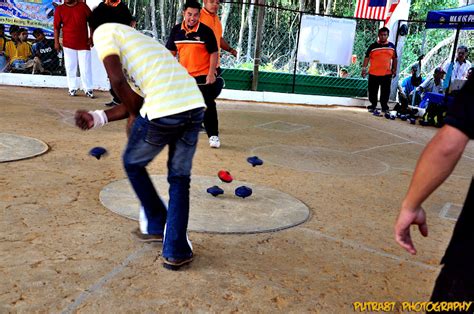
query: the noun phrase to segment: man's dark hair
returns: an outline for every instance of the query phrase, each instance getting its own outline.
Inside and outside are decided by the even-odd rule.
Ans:
[[[387,32],[387,34],[390,34],[390,32],[388,28],[387,27],[383,27],[379,29],[378,34],[382,33],[383,32]]]
[[[464,50],[466,54],[470,51],[468,50],[467,46],[461,45],[459,46],[458,46],[457,50],[462,49]]]
[[[41,29],[38,28],[34,29],[32,33],[34,37],[39,36],[37,35],[43,34],[44,36],[44,33],[42,29]]]
[[[196,1],[192,0],[188,0],[184,5],[183,10],[184,11],[188,8],[192,8],[196,9],[201,10],[201,7],[202,8],[200,3]]]
[[[15,25],[11,25],[9,29],[9,33],[11,34],[14,33],[18,33],[20,29],[19,26]]]
[[[18,34],[19,32],[20,34],[26,31],[27,32],[29,31],[25,28],[19,28],[18,30]]]
[[[0,24],[0,29],[3,30],[5,29],[5,26],[2,24]]]

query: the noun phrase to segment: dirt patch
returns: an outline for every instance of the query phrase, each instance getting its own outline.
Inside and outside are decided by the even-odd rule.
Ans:
[[[108,94],[97,92],[97,98],[92,100],[82,96],[68,97],[65,90],[22,88],[1,86],[2,101],[0,118],[1,132],[36,138],[47,143],[50,149],[46,154],[30,159],[0,164],[0,271],[2,282],[0,289],[0,312],[72,312],[79,310],[83,313],[112,312],[313,312],[336,313],[351,312],[354,301],[422,301],[428,299],[439,268],[438,263],[449,240],[455,222],[440,215],[447,203],[462,204],[470,181],[474,164],[474,149],[471,143],[451,178],[424,204],[429,216],[430,237],[423,239],[416,233],[414,239],[420,254],[411,257],[393,242],[393,224],[419,154],[436,129],[375,117],[360,109],[319,108],[218,102],[222,147],[218,150],[209,148],[203,133],[193,167],[193,175],[213,176],[221,169],[227,169],[239,180],[280,190],[301,201],[309,207],[312,216],[304,224],[278,232],[243,235],[226,235],[190,233],[197,258],[185,272],[170,272],[161,267],[159,245],[144,245],[135,241],[130,233],[137,223],[113,213],[101,205],[98,194],[108,183],[125,178],[121,162],[121,154],[125,144],[125,122],[116,122],[102,129],[83,132],[71,125],[74,109],[100,109],[110,100]],[[244,161],[260,148],[274,146],[296,150],[269,149],[261,153],[268,161],[257,171]],[[162,154],[149,166],[149,173],[166,175],[166,154]],[[107,158],[96,160],[87,153],[94,146],[105,146],[110,153]],[[302,160],[311,167],[296,167]]]

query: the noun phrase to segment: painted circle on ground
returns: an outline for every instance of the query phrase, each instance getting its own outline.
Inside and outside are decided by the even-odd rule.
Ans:
[[[266,162],[300,171],[315,172],[333,175],[377,175],[385,172],[389,169],[389,165],[376,159],[346,152],[317,147],[280,145],[270,145],[252,149],[252,154],[254,154]]]
[[[190,195],[190,215],[188,229],[197,232],[222,233],[255,233],[276,231],[292,227],[301,224],[309,218],[310,212],[307,206],[297,199],[283,192],[267,187],[240,181],[234,181],[229,184],[221,182],[217,177],[197,176],[192,176]],[[118,214],[134,220],[138,220],[139,212],[139,202],[132,189],[128,179],[124,179],[112,182],[104,187],[100,193],[99,199],[105,207]],[[168,200],[168,185],[166,175],[151,175],[152,180],[158,192],[166,204]],[[253,193],[250,197],[243,199],[236,196],[233,191],[242,184],[252,188]],[[224,194],[214,197],[206,192],[207,188],[217,185],[224,190]]]
[[[40,140],[34,138],[6,133],[0,133],[0,162],[4,162],[20,160],[33,157],[40,155],[44,153],[48,150],[48,145]]]

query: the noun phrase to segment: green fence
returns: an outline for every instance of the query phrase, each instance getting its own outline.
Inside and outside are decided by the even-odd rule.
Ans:
[[[322,76],[300,75],[296,75],[294,92],[298,94],[333,96],[348,97],[367,97],[367,80],[363,79],[343,78]],[[293,75],[286,73],[264,72],[259,72],[258,91],[263,91],[289,93],[293,93]],[[249,70],[226,69],[222,69],[222,76],[225,80],[227,89],[246,90],[251,90],[253,72]]]

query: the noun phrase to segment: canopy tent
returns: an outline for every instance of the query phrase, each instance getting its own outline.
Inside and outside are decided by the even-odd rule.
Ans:
[[[426,28],[432,28],[455,29],[456,31],[451,60],[447,73],[445,81],[445,87],[448,89],[451,83],[451,78],[456,51],[458,43],[460,30],[474,30],[474,4],[461,7],[435,11],[429,11],[426,20]]]
[[[442,28],[457,29],[474,30],[474,4],[467,6],[449,9],[434,11],[429,11],[427,16],[426,23],[426,28]]]

